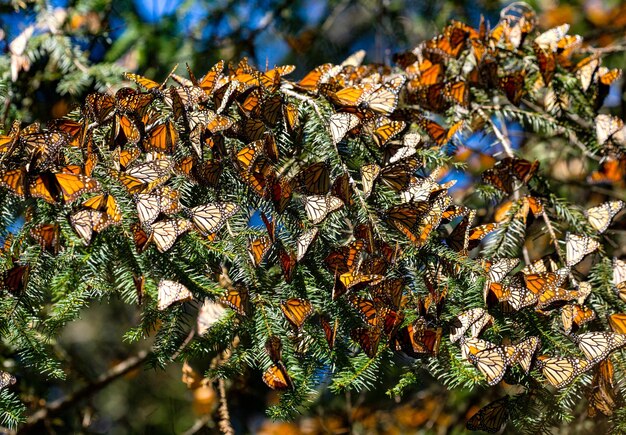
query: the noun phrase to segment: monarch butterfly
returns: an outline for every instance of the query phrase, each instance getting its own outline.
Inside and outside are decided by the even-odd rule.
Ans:
[[[327,162],[318,162],[308,166],[297,174],[296,179],[302,190],[307,193],[313,195],[324,195],[328,193],[331,187],[330,174],[330,169]]]
[[[272,93],[277,91],[281,81],[282,77],[291,74],[295,69],[295,65],[282,65],[260,74],[260,84],[268,91]]]
[[[385,147],[385,160],[390,164],[412,157],[417,152],[417,148],[422,141],[422,136],[418,133],[406,133],[403,137],[402,144],[390,143]]]
[[[154,126],[147,134],[147,136],[144,140],[143,147],[146,152],[155,151],[166,153],[170,153],[174,152],[175,146],[178,139],[178,133],[173,122],[171,121],[165,121],[167,122]]]
[[[1,161],[10,156],[15,148],[20,136],[20,126],[21,124],[19,120],[15,120],[12,125],[11,129],[8,133],[8,135],[0,135],[0,153],[3,155],[0,157],[0,161]]]
[[[387,309],[380,304],[381,301],[376,301],[352,295],[349,299],[354,308],[356,309],[359,315],[365,323],[372,327],[377,327],[381,325],[381,319],[384,319]]]
[[[613,332],[621,334],[626,334],[626,314],[622,313],[616,313],[609,316],[609,323]]]
[[[182,159],[175,164],[174,170],[178,173],[185,176],[192,183],[205,185],[213,187],[217,186],[222,170],[222,163],[218,160],[199,161],[196,157],[188,156]]]
[[[72,202],[85,193],[96,191],[100,189],[100,185],[98,181],[87,176],[61,172],[62,173],[54,173],[46,171],[31,181],[29,188],[31,196],[42,199],[51,204]]]
[[[537,260],[532,263],[525,266],[522,270],[523,274],[537,274],[549,272],[554,272],[558,270],[558,266],[552,258],[548,256]]]
[[[411,191],[414,187],[413,185],[415,177],[413,175],[417,169],[422,165],[416,158],[410,158],[401,162],[386,166],[380,172],[378,177],[382,183],[396,192]],[[415,195],[415,191],[408,193],[411,195]]]
[[[115,94],[114,101],[116,113],[124,113],[142,115],[148,108],[150,104],[155,98],[155,93],[150,92],[146,93],[138,92],[132,88],[124,87],[118,90]]]
[[[543,355],[537,358],[537,365],[541,370],[543,375],[552,386],[559,389],[569,384],[578,376],[591,368],[592,363],[586,360],[573,357],[550,357]]]
[[[462,338],[471,326],[471,337],[476,338],[485,326],[493,321],[493,317],[482,308],[473,308],[463,312],[454,318],[450,326],[450,342],[455,342]]]
[[[427,242],[431,232],[437,228],[441,221],[442,214],[448,207],[452,201],[452,197],[445,195],[447,196],[441,196],[436,199],[424,217],[420,221],[418,226],[413,228],[407,227],[403,227],[401,223],[396,222],[394,224],[398,230],[405,234],[410,241],[418,248],[423,246]]]
[[[531,212],[534,217],[537,217],[543,214],[543,205],[540,199],[528,196],[526,196],[518,200],[512,201],[507,201],[501,204],[494,216],[494,220],[498,223],[505,221],[518,220],[525,224],[528,216]]]
[[[506,193],[511,194],[515,186],[513,178],[516,178],[524,184],[527,184],[530,179],[534,176],[537,171],[539,164],[538,160],[532,163],[523,159],[507,157],[483,173],[483,180],[488,183],[493,185]]]
[[[421,62],[415,62],[413,65],[417,65],[417,68],[410,66],[406,68],[407,76],[414,76],[408,84],[406,89],[410,90],[424,86],[434,85],[438,83],[444,78],[445,68],[441,63],[433,63],[427,59],[425,59]]]
[[[112,117],[115,111],[115,107],[116,103],[114,98],[108,95],[99,93],[93,93],[86,96],[85,101],[82,111],[86,118],[91,122],[97,122],[100,124],[104,123]]]
[[[591,226],[599,233],[605,232],[612,220],[626,205],[625,201],[617,200],[604,203],[586,210],[585,214]]]
[[[278,364],[282,357],[282,341],[278,336],[274,335],[270,335],[267,339],[264,347],[272,362]]]
[[[509,419],[509,411],[508,407],[509,403],[509,396],[507,395],[488,404],[482,408],[466,421],[466,428],[473,431],[483,431],[493,433],[500,432]]]
[[[265,384],[269,387],[274,390],[282,390],[294,387],[291,379],[281,361],[277,364],[272,364],[263,374],[262,378]]]
[[[337,332],[338,328],[338,319],[335,319],[334,326],[331,326],[329,319],[325,315],[321,315],[319,318],[320,323],[324,332],[324,335],[328,344],[330,350],[332,351],[334,347]]]
[[[430,209],[431,205],[426,201],[418,201],[394,206],[387,210],[385,217],[388,222],[402,231],[401,228],[405,228],[408,230],[415,228]]]
[[[252,115],[256,117],[259,117],[261,102],[264,96],[263,92],[261,88],[253,88],[247,95],[244,101],[239,106],[240,110],[242,110],[248,116]]]
[[[138,148],[131,148],[122,150],[119,146],[112,151],[110,155],[114,166],[116,170],[126,170],[130,164],[138,158],[141,152]]]
[[[576,235],[568,232],[565,239],[566,245],[566,265],[569,267],[576,265],[587,255],[598,249],[600,245],[599,242],[588,236],[582,235]]]
[[[9,373],[4,371],[0,371],[0,389],[4,388],[10,385],[14,385],[17,381],[15,377]]]
[[[318,227],[314,227],[300,235],[297,240],[297,254],[296,259],[299,263],[303,259],[307,252],[309,247],[315,239],[319,231]]]
[[[219,114],[208,109],[191,112],[187,115],[187,120],[191,131],[190,135],[190,139],[197,139],[204,130],[207,130],[214,134],[229,129],[234,123],[233,119],[227,116]]]
[[[488,385],[493,386],[500,382],[504,376],[507,369],[508,362],[504,347],[482,340],[476,339],[468,339],[462,338],[461,342],[462,352],[466,357],[486,378]]]
[[[484,266],[487,273],[487,277],[490,282],[494,282],[499,283],[519,264],[520,260],[517,258],[503,258],[498,260],[494,263],[488,262],[484,262]]]
[[[520,283],[518,287],[508,283],[505,284],[496,282],[492,282],[486,281],[483,291],[485,303],[489,306],[493,306],[500,303],[503,312],[509,312],[521,309],[521,296],[526,292],[532,294],[525,289]],[[529,304],[534,303],[534,300],[529,302]]]
[[[608,87],[616,81],[622,76],[622,69],[609,69],[605,67],[599,67],[597,73],[597,78],[601,88],[605,86]]]
[[[271,126],[275,126],[282,117],[283,115],[283,108],[285,103],[281,94],[277,94],[264,99],[260,107],[261,113],[261,117]]]
[[[207,73],[197,84],[207,95],[211,95],[215,89],[217,84],[221,79],[224,66],[224,61],[220,59]]]
[[[206,298],[198,311],[198,315],[196,323],[196,328],[198,335],[202,336],[215,324],[225,317],[226,310],[221,303],[212,301]]]
[[[538,337],[529,337],[515,345],[509,346],[504,346],[508,354],[508,362],[511,366],[518,363],[527,375],[529,373],[533,357],[539,345],[540,341]]]
[[[133,282],[135,287],[137,298],[137,304],[140,305],[143,303],[144,293],[145,295],[145,277],[142,275],[137,276],[133,274]]]
[[[98,211],[105,213],[107,220],[111,223],[119,223],[122,219],[122,215],[116,200],[111,194],[102,194],[93,197],[83,202],[82,206],[86,208]]]
[[[286,318],[295,330],[300,330],[309,316],[312,314],[313,310],[312,304],[307,300],[299,298],[292,298],[281,303],[280,307]]]
[[[468,251],[469,243],[469,237],[471,229],[470,226],[475,219],[476,211],[472,210],[463,216],[460,222],[455,226],[453,230],[446,239],[448,246],[452,249],[465,255]]]
[[[589,402],[588,407],[588,416],[594,417],[598,411],[607,416],[611,416],[616,405],[616,397],[614,391],[614,370],[613,363],[608,359],[601,362],[595,371],[588,397]]]
[[[403,278],[389,278],[378,284],[371,286],[371,291],[374,296],[384,301],[388,305],[397,311],[400,307],[402,302],[403,290],[405,284]]]
[[[593,364],[605,359],[611,352],[626,345],[626,334],[618,334],[610,332],[590,332],[572,336],[574,341],[578,346],[588,360]]]
[[[329,195],[313,195],[309,196],[303,196],[303,202],[307,218],[314,224],[318,224],[325,220],[329,214],[343,207],[344,203],[342,200],[335,196]]]
[[[562,59],[561,64],[568,65],[565,61],[571,56],[572,52],[581,46],[583,42],[583,38],[579,35],[565,35],[558,41],[556,50],[559,54]]]
[[[609,140],[618,142],[618,144],[626,144],[626,134],[623,121],[618,117],[606,114],[599,114],[595,119],[596,131],[596,135],[598,143],[601,146],[609,142]]]
[[[381,331],[375,327],[374,329],[368,328],[356,328],[352,329],[350,335],[353,341],[356,342],[363,351],[370,359],[375,357],[378,351],[379,344],[381,335]]]
[[[583,59],[576,64],[575,68],[575,72],[576,76],[581,84],[582,90],[586,92],[589,88],[593,80],[595,74],[600,64],[600,60],[597,55],[593,55]]]
[[[325,258],[324,263],[331,272],[342,274],[352,270],[358,257],[362,253],[365,243],[363,240],[353,240],[349,245],[341,247],[333,251]]]
[[[239,285],[235,285],[228,288],[225,295],[220,298],[220,302],[225,304],[234,310],[238,314],[242,316],[246,316],[248,308],[249,300],[249,293],[246,287]]]
[[[1,289],[7,291],[12,295],[19,296],[27,287],[30,268],[30,264],[17,264],[2,273]]]
[[[337,145],[344,137],[349,131],[357,127],[360,123],[360,118],[352,113],[335,113],[330,116],[328,123],[331,136],[334,144]]]
[[[453,82],[446,83],[443,93],[443,97],[448,101],[452,103],[457,104],[463,107],[468,107],[470,102],[469,95],[469,87],[466,81],[457,81]]]
[[[225,224],[227,220],[239,211],[239,207],[236,203],[223,202],[209,204],[195,207],[189,209],[190,217],[195,227],[204,235],[215,233]]]
[[[148,246],[150,240],[147,233],[142,227],[140,223],[136,222],[131,225],[131,229],[133,233],[133,240],[138,253],[143,253]]]
[[[452,138],[459,130],[463,126],[463,122],[458,122],[446,129],[434,121],[420,116],[416,120],[419,127],[438,145],[444,145],[449,142]]]
[[[591,308],[576,304],[570,304],[561,308],[561,318],[564,330],[566,334],[570,334],[574,330],[596,318],[596,313]]]
[[[188,111],[199,104],[207,101],[209,96],[200,88],[192,83],[193,82],[185,81],[182,86],[166,88],[163,92],[163,100],[167,106],[173,109],[175,119],[179,119],[183,116],[183,112]]]
[[[412,357],[417,358],[427,355],[437,355],[439,349],[442,333],[442,328],[431,329],[426,327],[426,322],[422,316],[412,323],[400,329],[396,335],[396,350],[400,350]]]
[[[315,92],[319,89],[319,85],[326,82],[331,76],[334,65],[330,63],[326,63],[318,66],[308,73],[298,82],[296,84],[298,87],[311,92]]]
[[[367,284],[371,285],[375,285],[379,283],[383,280],[384,276],[377,274],[369,274],[365,269],[363,274],[357,271],[350,271],[339,275],[339,281],[344,288],[348,290],[353,288],[356,289],[358,285],[361,287]]]
[[[177,282],[163,279],[159,282],[158,289],[158,299],[157,308],[162,311],[175,303],[187,301],[194,299],[192,293],[183,285]]]
[[[376,114],[388,115],[394,112],[398,103],[399,94],[405,83],[406,77],[402,75],[396,75],[391,78],[380,85],[365,89],[358,99],[357,106],[361,112],[365,111],[372,112]]]
[[[179,192],[167,186],[163,186],[150,193],[139,193],[134,196],[136,203],[137,213],[139,220],[142,224],[151,224],[156,220],[160,213],[171,214],[178,212],[180,209],[179,196]]]
[[[586,281],[581,281],[580,283],[579,281],[577,288],[578,296],[576,300],[579,305],[582,305],[585,301],[592,291],[592,287],[590,282]]]
[[[536,43],[532,45],[535,53],[540,73],[544,83],[548,86],[551,82],[556,68],[556,56],[553,50],[547,50]]]
[[[282,113],[284,121],[288,131],[293,133],[298,129],[300,124],[298,110],[295,105],[290,103],[287,103],[282,106]]]
[[[621,260],[615,257],[614,257],[612,262],[613,268],[613,275],[612,284],[616,287],[618,292],[618,296],[624,301],[626,301],[626,261]]]
[[[599,169],[593,172],[587,177],[587,181],[592,184],[610,184],[623,185],[626,180],[626,158],[622,157],[618,159],[609,158],[601,163]]]
[[[372,132],[372,137],[377,146],[381,148],[390,140],[405,129],[406,123],[400,120],[391,120],[385,117],[377,117]]]
[[[254,267],[258,267],[261,263],[266,255],[269,251],[272,245],[271,238],[267,236],[263,236],[258,238],[250,240],[248,246],[249,254],[252,261]]]
[[[115,114],[112,127],[110,131],[110,142],[112,148],[119,147],[124,147],[128,145],[135,145],[141,140],[141,134],[138,126],[130,117],[123,114]]]
[[[558,48],[558,44],[566,35],[569,29],[569,24],[563,24],[552,28],[542,33],[534,39],[534,43],[543,49],[551,52],[555,52]]]
[[[105,229],[107,226],[106,214],[96,210],[84,209],[86,210],[80,210],[74,213],[70,217],[70,222],[73,228],[76,232],[83,240],[86,245],[90,243],[93,236],[93,232],[99,232]]]
[[[60,150],[68,144],[69,138],[66,133],[57,131],[48,131],[40,133],[32,133],[21,136],[19,140],[22,145],[30,157],[29,171],[40,170],[49,168],[52,164],[58,160]]]
[[[364,197],[366,198],[370,195],[374,185],[374,183],[381,171],[381,167],[376,164],[372,164],[368,165],[361,166],[362,189]]]
[[[278,254],[279,264],[281,268],[285,282],[289,283],[293,280],[293,276],[297,264],[296,255],[294,252],[285,248],[281,244],[278,249]]]
[[[124,75],[125,78],[134,82],[144,88],[150,91],[160,91],[164,89],[167,82],[174,72],[178,68],[178,64],[176,64],[169,74],[166,77],[164,81],[160,84],[152,80],[137,74],[125,72]]]
[[[179,237],[191,228],[190,222],[185,219],[177,218],[173,219],[168,219],[155,222],[147,226],[148,230],[148,241],[154,242],[158,250],[163,253],[171,248]]]
[[[148,193],[158,186],[164,183],[169,179],[172,167],[172,161],[165,159],[158,159],[136,165],[130,168],[125,172],[117,173],[120,182],[126,187],[130,194]]]
[[[31,228],[30,233],[31,237],[41,246],[42,250],[57,253],[60,245],[60,229],[58,224],[41,224]]]
[[[539,295],[549,290],[553,290],[562,284],[568,274],[563,271],[558,273],[546,272],[535,274],[524,274],[523,277],[527,288],[534,294]]]
[[[542,293],[536,293],[530,289],[519,279],[512,279],[509,286],[510,296],[507,302],[514,310],[518,311],[523,308],[537,304],[541,297]],[[552,291],[557,287],[552,286],[547,290]]]
[[[543,310],[547,308],[551,309],[558,306],[563,304],[568,301],[575,300],[579,297],[579,292],[575,290],[566,290],[562,288],[557,287],[553,287],[546,290],[540,295],[536,305],[536,310]]]

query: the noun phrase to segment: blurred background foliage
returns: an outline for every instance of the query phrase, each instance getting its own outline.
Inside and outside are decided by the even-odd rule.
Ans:
[[[186,64],[199,78],[219,59],[236,62],[244,55],[261,68],[293,63],[298,68],[291,78],[297,79],[317,65],[327,62],[338,63],[356,50],[366,49],[368,62],[392,63],[392,54],[409,49],[438,32],[449,19],[457,19],[477,27],[482,14],[488,22],[496,23],[501,9],[511,2],[488,0],[473,1],[453,0],[312,0],[308,1],[190,0],[4,0],[0,6],[0,125],[10,126],[13,119],[46,121],[69,113],[92,91],[113,91],[121,83],[123,70],[162,80],[176,63],[182,73]],[[264,408],[277,397],[262,384],[260,373],[253,373],[229,387],[228,398],[233,425],[237,431],[263,434],[366,433],[463,433],[465,419],[486,401],[485,392],[446,391],[424,373],[417,390],[405,391],[401,402],[386,395],[385,378],[398,378],[398,373],[380,373],[379,389],[366,393],[336,396],[326,392],[319,393],[318,404],[293,423],[273,422],[265,417]],[[208,361],[190,361],[185,384],[182,380],[182,364],[172,364],[166,369],[136,370],[59,414],[57,433],[81,431],[85,433],[212,433],[218,430],[210,414],[218,405],[216,392],[188,379],[192,369],[202,373]],[[127,356],[149,347],[150,343],[126,345],[122,334],[139,323],[139,309],[120,302],[115,294],[107,301],[92,304],[83,314],[81,321],[68,326],[56,344],[68,378],[61,385],[31,386],[32,396],[29,403],[33,410],[89,383]],[[626,5],[618,1],[591,0],[563,2],[544,0],[529,3],[538,13],[542,29],[570,22],[570,33],[583,35],[587,44],[604,48],[613,54],[604,61],[607,66],[623,66],[626,19]],[[577,421],[563,431],[583,433],[592,425],[601,432],[603,422],[584,420]],[[623,113],[623,92],[616,91],[605,103]],[[28,373],[19,373],[21,383],[29,382]],[[39,397],[37,391],[50,391],[49,397]]]

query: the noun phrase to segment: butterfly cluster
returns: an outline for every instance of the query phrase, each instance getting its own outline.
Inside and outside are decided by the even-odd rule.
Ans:
[[[210,341],[217,326],[227,323],[255,353],[244,357],[262,371],[261,379],[272,389],[302,392],[322,363],[302,356],[314,354],[340,364],[348,356],[363,365],[397,356],[413,361],[468,361],[491,387],[504,381],[535,389],[539,379],[556,388],[566,387],[588,370],[595,370],[589,408],[608,415],[617,403],[610,356],[626,345],[626,321],[621,313],[611,313],[612,331],[604,330],[592,303],[596,287],[589,275],[589,264],[604,255],[603,239],[626,205],[622,200],[605,201],[580,213],[585,227],[554,233],[555,202],[547,192],[540,162],[514,155],[490,156],[491,164],[475,181],[492,190],[500,201],[492,214],[471,206],[455,190],[450,151],[466,134],[492,122],[482,109],[486,101],[513,111],[532,103],[557,117],[568,110],[567,96],[559,89],[561,77],[574,77],[579,93],[600,102],[620,72],[602,67],[598,56],[578,59],[582,40],[564,25],[536,34],[534,13],[519,5],[508,8],[492,29],[484,22],[476,29],[456,21],[446,27],[442,34],[395,58],[398,67],[364,63],[361,51],[339,64],[321,64],[297,81],[287,79],[296,69],[288,64],[261,71],[244,60],[228,66],[221,60],[200,78],[178,76],[175,68],[161,83],[130,72],[125,76],[131,84],[113,93],[90,93],[79,111],[45,126],[15,124],[0,140],[0,181],[2,202],[23,211],[24,229],[5,242],[1,288],[18,300],[29,294],[30,275],[38,272],[40,258],[50,261],[79,251],[89,268],[97,268],[89,256],[110,246],[133,259],[129,272],[139,303],[161,320],[200,300],[195,329],[200,339]],[[590,183],[618,185],[624,178],[624,125],[611,115],[597,115],[593,137],[606,159],[590,176]],[[545,223],[555,254],[513,257],[483,250],[519,223],[522,233]],[[509,417],[507,397],[487,405],[467,422],[469,428],[497,432]],[[617,299],[626,300],[626,264],[617,257],[612,260],[612,281]],[[553,324],[558,324],[559,347],[544,339]],[[107,273],[121,280],[124,272],[107,265]]]

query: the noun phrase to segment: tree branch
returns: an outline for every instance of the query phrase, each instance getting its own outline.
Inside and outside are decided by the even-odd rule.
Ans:
[[[144,351],[140,351],[137,355],[130,357],[116,365],[109,370],[98,377],[95,381],[76,391],[64,397],[49,403],[44,407],[35,412],[28,418],[26,423],[17,433],[26,433],[45,420],[55,415],[72,406],[78,402],[88,397],[93,396],[112,382],[143,364],[150,354],[150,352]]]

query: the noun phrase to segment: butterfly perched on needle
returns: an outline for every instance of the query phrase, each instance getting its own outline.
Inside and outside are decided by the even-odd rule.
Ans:
[[[505,396],[492,402],[483,407],[469,418],[466,423],[467,429],[474,431],[483,431],[493,433],[499,432],[508,421],[510,416],[509,409],[509,396]]]
[[[619,200],[606,202],[591,208],[585,211],[585,215],[591,226],[599,233],[605,232],[611,223],[613,219],[626,205],[625,201]]]
[[[329,195],[312,195],[303,197],[303,202],[306,214],[311,223],[318,224],[322,222],[333,212],[343,207],[344,203],[342,200],[335,196]]]
[[[568,232],[565,239],[566,247],[566,265],[569,267],[576,265],[587,255],[594,252],[600,247],[600,243],[596,240],[586,235],[577,235]]]
[[[187,301],[193,299],[193,295],[183,284],[170,280],[163,279],[159,282],[158,289],[158,301],[157,308],[160,310],[164,310],[175,303]]]
[[[308,318],[313,312],[312,304],[307,300],[300,298],[292,298],[281,303],[280,307],[285,317],[296,330],[300,330]]]

